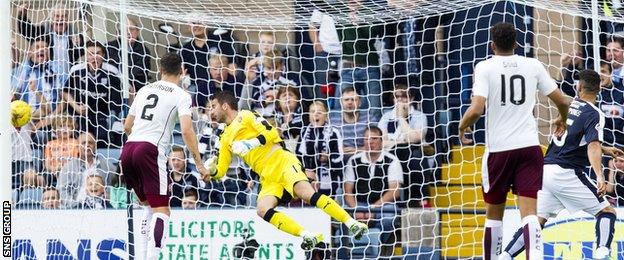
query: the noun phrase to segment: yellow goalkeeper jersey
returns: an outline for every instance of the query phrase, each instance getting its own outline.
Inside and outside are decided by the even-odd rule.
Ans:
[[[246,140],[256,138],[261,135],[265,137],[266,143],[251,150],[242,158],[245,163],[251,167],[251,169],[262,176],[263,169],[272,167],[270,157],[275,154],[280,154],[277,151],[282,149],[281,144],[283,142],[276,128],[272,126],[262,117],[256,113],[246,110],[241,110],[231,124],[226,126],[220,138],[220,146],[217,163],[217,171],[215,176],[217,179],[223,177],[226,173],[229,167],[232,157],[231,144],[236,141]]]

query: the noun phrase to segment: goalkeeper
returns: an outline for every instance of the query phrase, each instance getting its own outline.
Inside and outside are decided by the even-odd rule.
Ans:
[[[212,176],[203,176],[204,180],[212,178],[218,179],[224,176],[229,166],[233,153],[239,156],[260,176],[261,188],[258,196],[257,207],[257,212],[259,216],[280,230],[303,239],[301,247],[308,251],[323,241],[322,233],[314,233],[306,230],[292,218],[274,209],[281,202],[285,202],[295,196],[319,208],[337,220],[347,225],[351,233],[358,239],[369,230],[367,225],[354,220],[344,209],[328,196],[315,192],[303,170],[300,162],[294,154],[284,149],[281,143],[283,142],[276,129],[269,124],[264,118],[248,110],[237,111],[237,100],[231,93],[224,91],[211,96],[209,107],[211,119],[219,123],[227,124],[220,138],[220,149],[217,157],[213,157],[207,160],[205,165]]]

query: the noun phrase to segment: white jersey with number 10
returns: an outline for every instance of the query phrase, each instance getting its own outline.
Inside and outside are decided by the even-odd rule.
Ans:
[[[474,82],[472,92],[474,96],[481,96],[486,98],[486,146],[489,152],[499,152],[539,145],[539,141],[537,125],[533,112],[536,101],[536,94],[538,90],[544,95],[548,95],[558,87],[544,67],[537,59],[529,58],[516,55],[506,56],[494,56],[477,64],[474,71]]]
[[[128,138],[127,142],[148,142],[154,144],[160,149],[168,150],[174,127],[177,122],[179,117],[185,115],[191,115],[191,97],[188,93],[178,86],[172,83],[164,81],[158,81],[143,87],[138,91],[132,104],[129,110],[129,115],[135,116],[135,120],[132,129],[132,131]]]

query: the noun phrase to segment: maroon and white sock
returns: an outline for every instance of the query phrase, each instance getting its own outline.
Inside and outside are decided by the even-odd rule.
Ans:
[[[526,254],[527,259],[543,259],[543,246],[541,236],[541,227],[539,223],[538,217],[535,215],[530,215],[522,218],[523,235],[525,244]]]
[[[148,237],[147,255],[146,259],[151,260],[155,260],[160,259],[160,255],[162,247],[164,246],[164,242],[166,237],[166,229],[168,226],[169,216],[161,213],[153,213],[150,223],[150,228]]]
[[[502,221],[497,220],[485,219],[485,227],[483,245],[483,260],[497,260],[502,248],[502,238],[503,234],[502,225]]]
[[[145,205],[144,210],[144,214],[142,219],[141,220],[141,224],[139,232],[139,237],[138,239],[141,243],[138,251],[141,252],[138,259],[142,259],[146,257],[148,248],[149,233],[150,229],[150,224],[153,213],[151,207]]]

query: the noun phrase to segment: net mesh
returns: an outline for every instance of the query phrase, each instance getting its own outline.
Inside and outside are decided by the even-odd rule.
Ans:
[[[488,47],[489,27],[499,21],[513,22],[518,30],[518,54],[539,58],[567,95],[572,95],[579,70],[593,67],[593,56],[610,64],[615,76],[611,79],[607,65],[600,107],[608,114],[605,141],[616,146],[624,142],[623,87],[618,73],[624,60],[621,49],[607,47],[607,40],[622,34],[622,10],[619,1],[598,1],[600,55],[593,54],[590,1],[351,1],[337,0],[315,1],[84,0],[44,1],[12,1],[12,84],[13,98],[25,101],[32,109],[32,120],[13,133],[13,200],[17,209],[75,209],[78,215],[87,210],[127,209],[129,202],[138,213],[137,199],[129,196],[117,165],[124,141],[123,120],[138,88],[158,79],[158,58],[169,51],[182,54],[187,75],[181,85],[192,95],[194,124],[204,159],[217,153],[222,127],[211,121],[206,108],[207,97],[221,90],[234,92],[241,108],[256,111],[279,130],[287,149],[298,155],[315,189],[330,195],[370,226],[372,235],[353,241],[345,228],[334,221],[327,241],[333,258],[376,258],[382,256],[419,256],[433,259],[480,257],[485,206],[481,194],[481,161],[485,136],[481,119],[472,135],[477,146],[459,146],[456,125],[470,102],[473,66],[493,53]],[[254,210],[259,188],[258,176],[235,157],[224,181],[203,182],[185,148],[177,126],[167,167],[172,179],[170,204],[176,208],[203,209],[183,217],[201,219],[201,214],[219,214],[217,210]],[[31,258],[76,256],[86,244],[75,245],[76,237],[36,245],[33,255],[18,238],[13,252]],[[540,96],[535,111],[542,145],[546,146],[556,112],[545,96]],[[282,248],[261,244],[260,259],[300,259],[299,240],[292,237]],[[108,240],[106,249],[92,254],[126,255],[132,244],[141,255],[139,242],[127,240],[127,233],[138,234],[138,224],[132,229],[109,235],[120,239],[122,246]],[[182,256],[233,257],[232,244],[223,251],[181,250],[182,244],[171,244],[164,255],[166,259]],[[364,138],[367,125],[379,126],[384,142]],[[370,167],[369,149],[382,150],[376,167]],[[108,210],[92,217],[112,215],[109,221],[125,225],[124,219]],[[609,198],[616,205],[623,186],[617,182]],[[369,206],[390,193],[393,201],[381,207]],[[284,206],[291,208],[310,207],[305,203],[294,199]],[[66,215],[57,215],[55,223],[41,223],[41,229],[59,224]],[[121,19],[127,15],[126,28],[121,28]],[[515,206],[514,196],[509,196],[508,205]],[[129,223],[141,217],[136,212]]]

